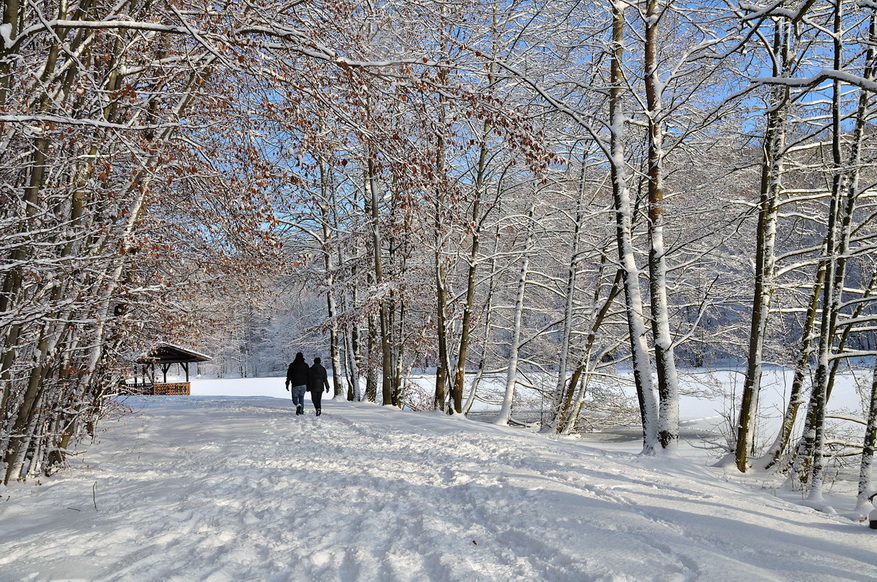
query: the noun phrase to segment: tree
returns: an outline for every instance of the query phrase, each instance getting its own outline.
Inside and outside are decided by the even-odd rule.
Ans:
[[[762,370],[764,342],[775,273],[775,245],[777,226],[778,198],[783,174],[790,95],[787,87],[780,85],[771,90],[766,106],[767,118],[765,129],[757,231],[753,304],[746,377],[737,426],[736,451],[737,470],[746,471],[748,454],[753,445],[753,429],[754,417],[757,410]],[[772,77],[788,77],[796,64],[796,25],[783,18],[770,19],[774,28],[771,49]]]

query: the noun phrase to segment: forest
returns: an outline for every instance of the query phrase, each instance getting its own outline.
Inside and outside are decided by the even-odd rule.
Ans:
[[[841,454],[860,458],[859,502],[875,495],[870,472],[877,434],[875,206],[877,3],[861,1],[487,0],[78,0],[4,0],[0,40],[0,476],[3,483],[57,471],[76,443],[93,435],[107,401],[121,390],[135,358],[160,341],[190,346],[215,356],[213,373],[246,376],[281,372],[295,351],[320,352],[333,371],[335,397],[467,414],[483,377],[501,378],[505,388],[496,423],[512,424],[515,390],[538,390],[552,405],[541,430],[564,435],[587,429],[586,415],[618,415],[620,378],[635,390],[632,419],[642,426],[643,455],[673,452],[679,437],[679,370],[731,362],[746,375],[728,452],[739,472],[767,469],[788,474],[816,500],[821,497],[827,456]],[[853,369],[867,372],[855,443],[833,440],[825,411],[836,377]],[[793,370],[794,380],[780,432],[766,443],[754,437],[763,370],[769,365]],[[407,382],[414,368],[434,373],[435,394],[415,395]]]

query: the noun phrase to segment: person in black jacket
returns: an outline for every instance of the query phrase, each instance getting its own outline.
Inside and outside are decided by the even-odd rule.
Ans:
[[[327,371],[321,364],[321,359],[317,356],[314,360],[314,364],[310,367],[308,375],[308,390],[311,394],[311,396],[316,412],[316,416],[321,416],[321,402],[323,387],[327,394],[330,390],[327,378]]]
[[[286,388],[289,392],[291,388],[291,394],[293,403],[296,407],[296,414],[300,415],[304,414],[303,402],[308,383],[309,368],[301,352],[298,351],[293,362],[289,364],[286,377]]]

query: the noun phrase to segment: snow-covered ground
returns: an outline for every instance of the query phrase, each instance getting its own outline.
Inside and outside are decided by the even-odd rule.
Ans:
[[[37,484],[30,482],[0,489],[0,581],[119,581],[502,580],[599,581],[622,580],[877,580],[877,531],[838,515],[820,513],[771,488],[763,488],[687,456],[687,448],[674,460],[638,457],[636,443],[590,443],[428,413],[407,412],[366,404],[326,401],[323,416],[295,417],[280,380],[195,382],[192,397],[129,398],[125,402],[135,413],[104,421],[99,438],[64,471]],[[197,395],[225,391],[236,395]]]

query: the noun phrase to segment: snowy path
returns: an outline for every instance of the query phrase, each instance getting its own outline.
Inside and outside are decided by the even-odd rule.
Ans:
[[[17,484],[0,492],[0,581],[207,581],[549,580],[553,581],[628,580],[877,580],[877,532],[835,516],[828,516],[722,480],[709,470],[681,461],[667,462],[454,418],[329,401],[324,416],[295,418],[287,401],[268,398],[170,398],[133,402],[138,414],[102,425],[106,432],[73,467],[38,486]]]

